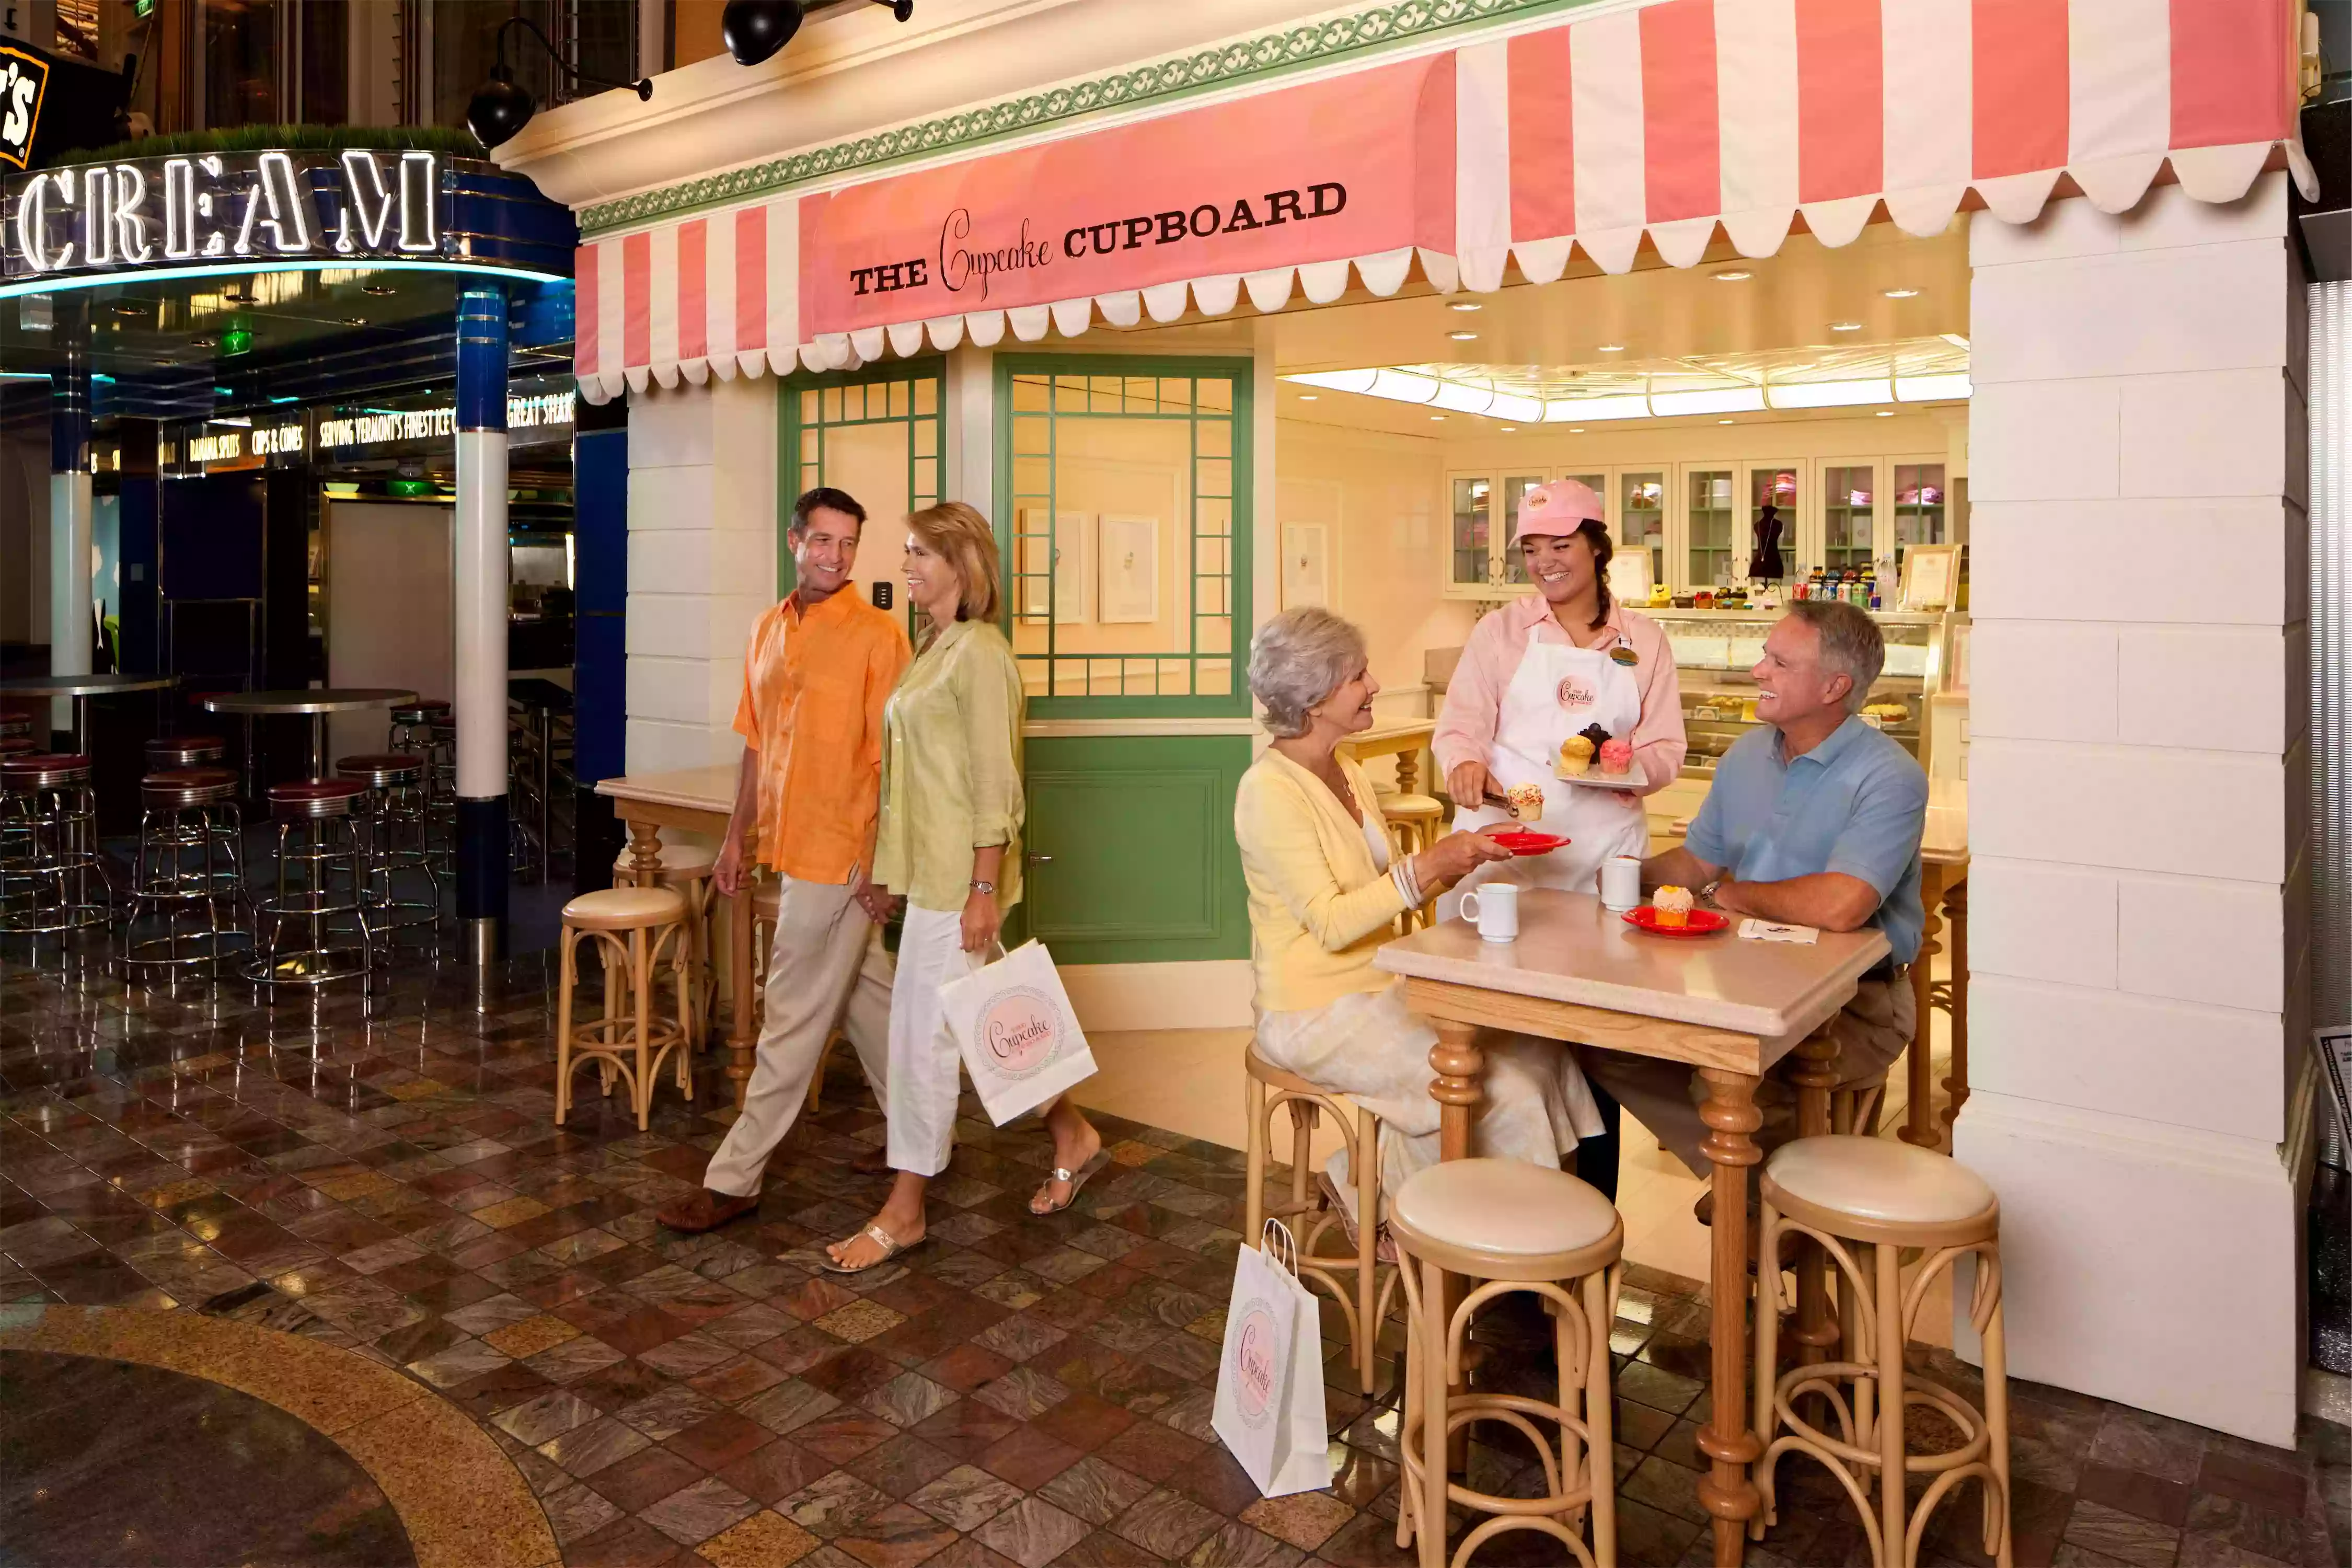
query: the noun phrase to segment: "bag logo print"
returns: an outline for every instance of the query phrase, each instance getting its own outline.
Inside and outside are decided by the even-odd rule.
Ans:
[[[1269,1420],[1275,1400],[1275,1376],[1276,1323],[1271,1305],[1262,1297],[1252,1297],[1242,1309],[1241,1325],[1234,1343],[1235,1401],[1239,1416],[1253,1429],[1264,1427]]]
[[[1015,985],[992,997],[977,1018],[979,1036],[1002,1072],[1010,1079],[1020,1079],[1034,1075],[1055,1060],[1059,1047],[1060,1013],[1051,997],[1033,987]]]

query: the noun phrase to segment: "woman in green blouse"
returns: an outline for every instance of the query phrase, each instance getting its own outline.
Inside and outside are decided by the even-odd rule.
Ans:
[[[971,506],[950,501],[910,515],[906,570],[909,598],[928,622],[919,653],[886,706],[879,824],[872,879],[878,889],[908,899],[892,995],[887,1114],[888,1162],[898,1174],[883,1210],[856,1236],[829,1247],[837,1272],[863,1272],[922,1239],[926,1187],[949,1163],[961,1075],[961,1055],[940,1016],[940,987],[986,963],[1006,910],[1020,899],[1020,834],[1024,813],[1020,759],[1024,695],[1016,659],[998,626],[1001,574],[990,523]],[[1066,1093],[1044,1111],[1055,1142],[1055,1166],[1029,1205],[1041,1215],[1066,1208],[1101,1159],[1101,1138]]]

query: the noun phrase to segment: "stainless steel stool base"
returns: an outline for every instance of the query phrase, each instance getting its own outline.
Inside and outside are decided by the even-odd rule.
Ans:
[[[98,854],[95,805],[86,758],[16,758],[0,775],[0,938],[58,936],[107,925],[116,918],[113,893]]]
[[[234,776],[223,772],[216,776],[170,773],[151,776],[142,787],[148,807],[142,817],[129,911],[123,924],[118,970],[131,983],[148,984],[182,977],[212,978],[226,974],[250,953],[253,934],[237,917],[247,901],[241,855],[241,816],[233,800]]]
[[[377,965],[379,936],[369,916],[367,856],[361,821],[351,813],[362,787],[345,780],[340,792],[329,792],[326,780],[274,787],[271,797],[278,832],[273,892],[255,900],[255,942],[243,976],[256,985],[312,987],[355,979],[366,989]],[[289,922],[300,945],[288,946]]]

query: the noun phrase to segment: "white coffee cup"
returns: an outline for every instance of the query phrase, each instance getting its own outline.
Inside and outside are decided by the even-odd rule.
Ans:
[[[1490,882],[1463,895],[1461,905],[1462,917],[1474,922],[1485,942],[1506,943],[1515,941],[1519,933],[1518,885],[1511,883]]]
[[[1641,859],[1630,857],[1617,857],[1605,861],[1601,868],[1600,884],[1601,898],[1604,907],[1613,911],[1624,911],[1639,907],[1642,901],[1641,881],[1643,864]]]

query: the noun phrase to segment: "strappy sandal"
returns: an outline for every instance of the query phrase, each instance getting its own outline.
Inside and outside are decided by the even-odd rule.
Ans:
[[[838,1275],[851,1275],[861,1274],[881,1266],[900,1254],[920,1246],[927,1237],[919,1237],[914,1241],[903,1243],[876,1224],[868,1224],[859,1235],[874,1240],[882,1245],[883,1252],[868,1263],[854,1267],[845,1266],[827,1255],[824,1265],[827,1271]]]
[[[1360,1253],[1360,1231],[1357,1222],[1342,1201],[1337,1184],[1327,1172],[1318,1172],[1317,1180],[1325,1202],[1340,1221],[1350,1250]],[[1376,1233],[1375,1260],[1380,1263],[1397,1265],[1399,1258],[1394,1241],[1383,1223]]]
[[[1071,1206],[1088,1180],[1110,1163],[1108,1151],[1100,1151],[1075,1173],[1066,1168],[1055,1167],[1050,1171],[1048,1180],[1069,1183],[1069,1196],[1060,1204],[1040,1210],[1033,1205],[1029,1212],[1035,1217],[1045,1217],[1064,1212]]]

